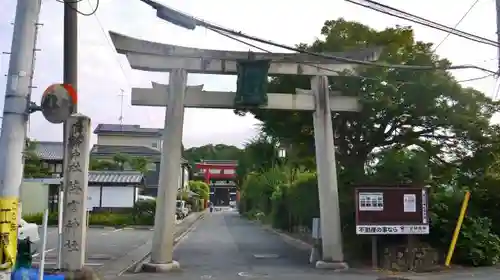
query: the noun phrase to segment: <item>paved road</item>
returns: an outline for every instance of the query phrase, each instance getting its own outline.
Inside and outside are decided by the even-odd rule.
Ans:
[[[96,268],[101,266],[107,262],[125,255],[129,252],[147,242],[152,236],[152,231],[148,230],[130,229],[112,229],[114,228],[105,229],[89,228],[87,232],[87,260],[86,265]],[[48,228],[48,235],[46,251],[46,263],[48,267],[54,267],[57,259],[57,228]],[[40,256],[39,254],[35,254],[34,263],[37,264]]]
[[[308,264],[308,253],[291,247],[279,237],[252,223],[240,217],[236,211],[226,210],[207,214],[204,219],[200,221],[196,228],[180,241],[174,252],[174,257],[181,263],[182,272],[168,274],[168,279],[180,280],[207,279],[241,279],[306,279],[310,280],[321,279],[371,280],[376,278],[369,275],[336,273],[315,269]],[[143,273],[139,274],[125,274],[122,278],[155,280],[153,279],[165,279],[167,275],[159,274]]]

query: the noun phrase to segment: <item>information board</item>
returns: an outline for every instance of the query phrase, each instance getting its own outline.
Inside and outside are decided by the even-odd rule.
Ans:
[[[430,229],[428,218],[428,201],[427,188],[422,187],[404,186],[370,186],[368,187],[359,187],[355,189],[356,217],[356,234],[369,235],[393,235],[402,234],[406,235],[415,234],[429,234]]]

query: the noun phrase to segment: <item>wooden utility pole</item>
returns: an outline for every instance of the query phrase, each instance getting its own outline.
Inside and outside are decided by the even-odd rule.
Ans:
[[[78,3],[81,1],[69,0],[64,0],[63,38],[63,83],[71,85],[77,92],[78,66]],[[69,153],[68,148],[69,144],[67,140],[69,138],[69,134],[67,122],[64,122],[63,127],[63,147],[64,151],[63,155],[63,176],[65,176],[64,172],[68,169],[68,155]],[[63,266],[63,236],[62,221],[59,221],[58,226],[58,245],[57,268],[62,268]],[[67,196],[68,182],[63,179],[61,186],[61,191],[58,193],[64,196],[59,198],[63,203],[67,203],[66,196]],[[77,104],[75,104],[73,108],[73,113],[77,113]],[[67,211],[67,205],[63,205],[61,208]]]

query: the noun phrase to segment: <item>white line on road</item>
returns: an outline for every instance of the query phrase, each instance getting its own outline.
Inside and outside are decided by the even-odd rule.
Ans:
[[[105,236],[111,233],[114,233],[119,232],[123,230],[123,228],[119,228],[121,229],[113,229],[115,230],[108,232],[104,232],[100,234],[104,236]],[[45,250],[45,253],[51,252],[55,250],[56,250],[56,248],[53,248]],[[40,256],[40,253],[36,253],[32,255],[32,257],[36,257]]]
[[[108,232],[101,233],[101,235],[107,235],[111,233],[115,233],[118,232],[123,231],[123,228],[118,228],[120,229],[116,229],[112,231]]]
[[[47,253],[55,250],[55,248],[51,248],[53,249],[49,249],[45,250],[45,253]],[[37,257],[41,254],[40,253],[36,253],[31,256],[33,257]]]

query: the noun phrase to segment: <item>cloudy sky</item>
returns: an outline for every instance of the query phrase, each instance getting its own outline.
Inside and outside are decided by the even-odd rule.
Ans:
[[[138,0],[101,0],[98,12],[92,16],[79,16],[79,110],[92,118],[93,126],[102,123],[118,123],[121,105],[119,93],[123,90],[125,95],[123,107],[124,123],[152,127],[163,127],[164,109],[159,108],[135,107],[130,106],[130,87],[148,87],[152,81],[168,82],[168,74],[150,73],[131,70],[125,58],[114,51],[107,33],[108,29],[131,36],[154,41],[193,47],[248,51],[248,47],[201,28],[190,32],[155,18],[155,11]],[[372,11],[341,0],[313,0],[305,6],[303,1],[235,0],[158,0],[164,4],[218,24],[281,43],[291,45],[301,42],[312,42],[319,33],[324,21],[340,17],[361,22],[378,29],[396,25],[407,25],[411,23]],[[220,143],[240,145],[255,134],[256,121],[252,116],[238,117],[230,110],[186,109],[183,141],[186,147],[197,146],[209,143]],[[62,57],[63,5],[55,0],[43,0],[40,22],[44,24],[40,29],[37,47],[41,50],[37,55],[34,83],[33,100],[38,102],[44,87],[62,81]],[[450,26],[455,25],[475,0],[431,0],[412,1],[380,0],[380,2]],[[438,53],[456,64],[474,64],[497,70],[496,48],[451,36],[438,48]],[[458,28],[496,41],[495,0],[480,0]],[[0,108],[3,108],[3,100],[9,56],[1,53],[10,51],[16,0],[0,0]],[[62,139],[62,126],[50,124],[44,120],[40,113],[34,113],[31,118],[29,136],[37,139],[58,141]],[[205,84],[206,90],[235,90],[236,78],[231,76],[189,75],[188,84]],[[438,44],[447,35],[442,32],[415,25],[417,39]],[[494,96],[496,83],[494,77],[465,84]],[[475,70],[463,70],[453,72],[460,80],[484,76],[482,72]],[[83,12],[90,12],[98,0],[82,0],[78,7]],[[281,51],[275,48],[265,47],[270,50]]]

